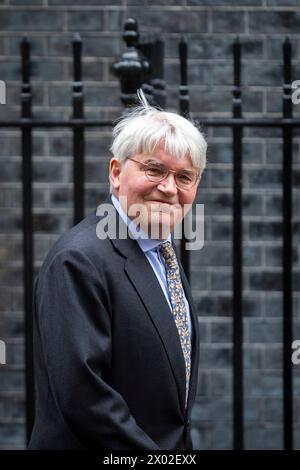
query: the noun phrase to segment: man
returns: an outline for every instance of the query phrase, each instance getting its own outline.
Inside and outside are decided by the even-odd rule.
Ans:
[[[198,184],[205,165],[206,143],[201,133],[192,123],[176,114],[157,110],[149,106],[142,93],[139,93],[141,106],[130,111],[115,127],[110,170],[111,196],[105,205],[106,219],[101,207],[59,239],[50,252],[41,270],[35,288],[35,329],[34,334],[37,389],[36,417],[29,449],[130,449],[134,450],[191,449],[190,414],[196,391],[199,345],[197,318],[187,281],[173,249],[171,233],[195,199]]]

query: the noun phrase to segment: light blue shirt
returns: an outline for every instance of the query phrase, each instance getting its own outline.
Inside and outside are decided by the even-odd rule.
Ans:
[[[139,232],[137,231],[130,232],[136,240],[149,262],[158,280],[169,306],[172,312],[172,309],[168,292],[165,263],[164,259],[159,250],[159,245],[167,241],[171,241],[171,233],[166,240],[149,239],[146,233],[139,230]],[[132,221],[124,211],[121,206],[118,199],[112,194],[111,196],[112,202],[124,223],[128,226],[133,223]],[[184,292],[184,300],[186,308],[188,325],[192,340],[192,332],[190,310],[188,302]]]

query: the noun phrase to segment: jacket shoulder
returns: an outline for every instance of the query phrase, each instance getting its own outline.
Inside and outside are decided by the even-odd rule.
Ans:
[[[58,239],[50,250],[43,264],[42,271],[47,269],[58,256],[63,254],[67,255],[73,252],[80,252],[92,261],[99,257],[105,258],[111,250],[112,246],[109,239],[99,239],[97,235],[97,225],[100,219],[96,214],[96,211],[95,211],[89,215],[78,224],[70,229]]]

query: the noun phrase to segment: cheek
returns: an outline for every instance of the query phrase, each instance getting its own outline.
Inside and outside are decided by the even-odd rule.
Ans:
[[[181,195],[180,202],[182,205],[187,204],[193,204],[193,203],[195,199],[197,190],[193,190],[186,193],[184,193]]]
[[[149,182],[149,181],[142,178],[135,178],[131,180],[130,185],[128,188],[130,192],[129,196],[133,196],[136,198],[142,198],[150,194],[153,189],[153,183]]]
[[[120,195],[127,197],[128,205],[136,203],[142,203],[145,196],[146,196],[151,192],[152,188],[148,181],[145,181],[141,178],[135,177],[125,178],[125,174],[122,183],[121,181],[120,191]]]

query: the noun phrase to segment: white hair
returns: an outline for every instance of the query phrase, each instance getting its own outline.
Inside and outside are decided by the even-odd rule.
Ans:
[[[150,106],[141,89],[136,93],[139,99],[140,105],[132,108],[118,121],[113,130],[113,142],[110,149],[114,157],[121,161],[140,153],[151,154],[157,146],[162,144],[164,147],[164,151],[178,159],[186,157],[190,158],[193,165],[199,169],[201,174],[205,168],[206,162],[206,157],[207,143],[202,133],[192,121],[172,112],[167,112]]]

